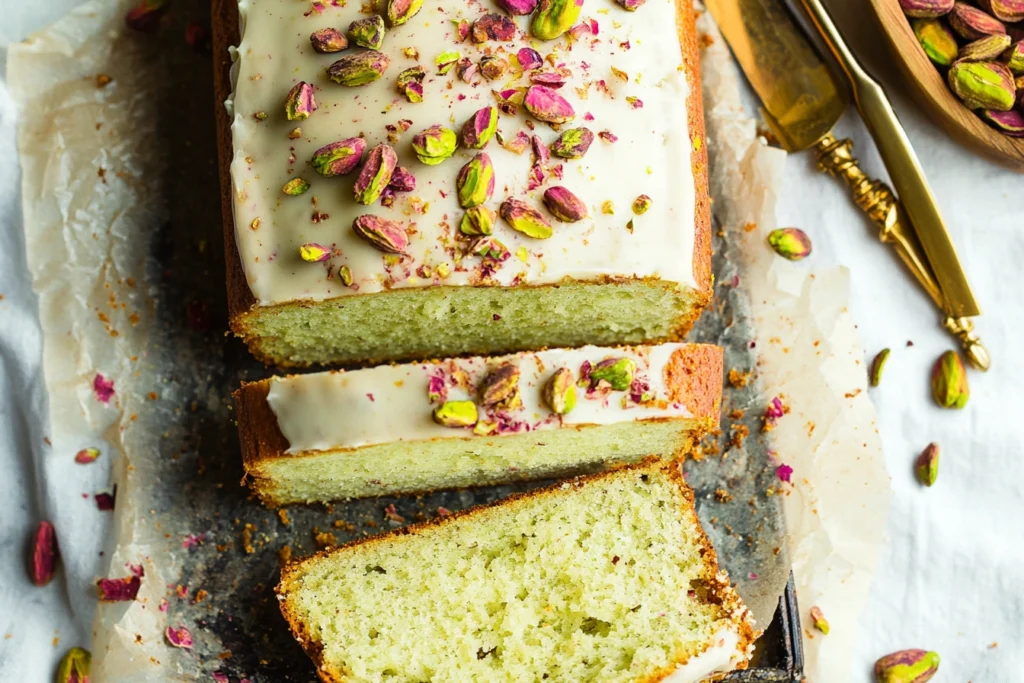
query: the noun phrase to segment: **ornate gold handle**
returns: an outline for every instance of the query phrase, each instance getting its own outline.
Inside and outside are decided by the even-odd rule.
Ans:
[[[850,139],[838,140],[831,134],[827,134],[816,145],[818,168],[822,171],[842,179],[852,191],[854,201],[880,229],[880,242],[893,246],[902,261],[941,310],[945,309],[942,294],[916,235],[910,228],[905,212],[890,188],[885,183],[868,177],[858,166],[858,161],[852,154],[853,143]],[[973,325],[968,318],[945,316],[942,325],[958,339],[968,361],[975,368],[984,371],[990,367],[989,354],[973,330]]]

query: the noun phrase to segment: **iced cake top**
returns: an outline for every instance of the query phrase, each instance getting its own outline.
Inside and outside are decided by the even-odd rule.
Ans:
[[[323,299],[395,288],[433,285],[533,285],[579,279],[654,277],[693,287],[694,187],[686,103],[688,92],[673,0],[586,0],[488,0],[484,2],[393,0],[382,8],[352,0],[239,0],[242,40],[235,53],[231,169],[237,244],[250,289],[260,304]]]

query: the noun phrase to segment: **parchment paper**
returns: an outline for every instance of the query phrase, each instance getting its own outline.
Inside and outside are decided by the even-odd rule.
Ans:
[[[312,669],[284,627],[271,591],[277,572],[277,553],[287,545],[297,557],[317,547],[402,524],[383,510],[391,502],[406,521],[432,517],[439,505],[454,509],[499,498],[521,486],[291,510],[283,517],[259,507],[238,484],[241,470],[228,398],[240,379],[266,375],[235,340],[225,339],[219,213],[214,161],[209,57],[183,45],[181,27],[207,10],[200,1],[176,3],[176,12],[157,36],[124,35],[122,17],[128,2],[93,0],[42,34],[11,51],[9,81],[24,113],[20,133],[29,262],[40,298],[53,429],[53,490],[59,492],[75,450],[97,444],[104,455],[83,474],[108,487],[103,468],[114,462],[110,481],[118,484],[111,552],[97,557],[104,536],[94,501],[51,496],[74,608],[83,620],[94,614],[96,680],[187,680],[222,672],[233,680],[309,680]],[[776,451],[796,469],[795,492],[814,475],[799,410],[832,405],[836,415],[821,415],[820,438],[849,413],[820,381],[787,382],[794,356],[772,352],[772,344],[750,345],[755,323],[761,340],[778,314],[747,294],[780,288],[781,270],[744,258],[741,276],[725,257],[736,250],[771,255],[757,238],[731,230],[716,240],[717,301],[695,332],[695,339],[723,343],[729,368],[753,373],[747,386],[727,389],[724,410],[744,412],[723,422],[724,435],[703,460],[688,464],[687,477],[698,493],[699,511],[724,563],[763,627],[767,625],[789,569],[778,503],[791,489],[780,481],[761,430],[763,412],[777,385],[792,410],[770,435]],[[715,122],[717,103],[708,116],[718,217],[734,229],[739,215],[757,215],[767,230],[771,192],[759,187],[773,182],[779,169],[753,153],[745,162],[753,198],[720,180],[735,173],[735,143],[751,144]],[[802,331],[825,330],[826,350],[834,350],[837,295],[834,286],[815,296],[792,297],[789,323]],[[98,576],[127,577],[135,567],[145,572],[138,601],[96,606],[94,582]],[[198,641],[191,652],[170,649],[161,635],[167,624],[188,626]],[[796,366],[803,377],[832,364],[839,379],[854,371],[824,354]],[[717,74],[729,64],[710,60],[705,70],[713,102],[735,96],[719,84]],[[113,79],[100,88],[99,75]]]
[[[748,292],[758,354],[758,373],[766,395],[779,396],[789,411],[771,433],[776,460],[793,468],[792,481],[783,487],[785,516],[804,629],[805,674],[813,683],[837,683],[850,680],[854,641],[880,551],[890,502],[890,489],[877,430],[875,409],[868,396],[864,352],[848,309],[848,272],[843,268],[816,271],[778,257],[766,244],[766,235],[776,227],[775,207],[787,154],[756,137],[756,122],[741,106],[739,76],[728,49],[708,13],[697,24],[711,39],[702,54],[709,150],[713,155],[711,184],[716,216],[724,223],[741,262],[740,287]],[[818,605],[832,626],[827,637],[813,629],[807,611]]]

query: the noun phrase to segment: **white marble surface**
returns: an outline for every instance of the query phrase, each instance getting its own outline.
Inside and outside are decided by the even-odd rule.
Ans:
[[[953,144],[899,95],[894,102],[922,161],[984,312],[978,328],[994,359],[990,374],[971,373],[972,398],[965,411],[940,411],[928,396],[928,369],[936,356],[951,345],[932,308],[846,197],[845,188],[814,171],[809,156],[789,159],[785,191],[778,208],[780,224],[802,227],[815,241],[814,264],[845,264],[852,272],[851,305],[869,354],[887,345],[893,349],[881,387],[873,390],[894,491],[886,547],[860,630],[850,682],[869,682],[871,663],[882,654],[909,646],[936,649],[943,657],[937,681],[1007,682],[1021,680],[1020,663],[1024,658],[1024,539],[1018,516],[1024,508],[1024,454],[1017,431],[1017,411],[1024,407],[1024,360],[1018,348],[1024,335],[1024,302],[1019,294],[1024,253],[1024,177],[975,157]],[[0,681],[51,681],[57,658],[71,645],[85,643],[90,615],[72,616],[60,577],[45,589],[33,588],[26,578],[24,552],[33,524],[61,501],[39,479],[47,429],[40,363],[40,335],[23,252],[14,146],[14,110],[0,81],[0,319],[0,545]],[[34,3],[0,0],[0,48],[53,20],[78,2],[59,0]],[[878,73],[885,73],[889,61],[863,3],[835,1],[840,25],[858,34],[861,51]],[[939,480],[933,489],[923,490],[913,479],[912,459],[931,440],[943,449]],[[883,175],[860,121],[848,114],[837,131],[855,138],[865,171]],[[891,81],[890,93],[902,91],[898,80]],[[73,468],[66,470],[68,480],[81,474]]]

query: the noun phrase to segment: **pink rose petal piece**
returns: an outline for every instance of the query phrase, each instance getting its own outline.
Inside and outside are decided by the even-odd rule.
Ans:
[[[170,626],[165,629],[165,637],[168,643],[174,647],[185,649],[191,649],[193,645],[193,638],[191,633],[187,628],[183,626],[176,629]]]
[[[94,495],[97,507],[100,511],[113,511],[115,504],[115,497],[111,493],[101,492]]]
[[[781,481],[789,483],[793,472],[793,468],[786,464],[782,464],[778,466],[776,472],[777,476]]]
[[[222,672],[213,672],[213,680],[217,683],[229,683],[228,676]]]
[[[137,576],[124,577],[126,578],[114,579],[102,578],[97,581],[97,590],[100,602],[115,602],[134,601],[141,586],[141,578]]]
[[[31,571],[33,583],[37,586],[45,586],[51,581],[55,573],[58,556],[58,550],[54,527],[49,521],[40,522],[33,539],[33,549]]]
[[[97,399],[104,404],[108,403],[115,393],[113,380],[107,378],[97,372],[93,382],[93,389]]]

